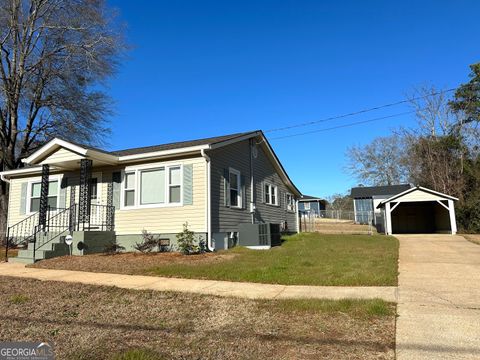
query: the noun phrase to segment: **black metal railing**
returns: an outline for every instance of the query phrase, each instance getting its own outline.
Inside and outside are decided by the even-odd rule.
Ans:
[[[76,203],[68,208],[64,209],[56,209],[54,210],[50,207],[48,207],[47,214],[46,225],[37,225],[35,233],[33,237],[34,248],[33,255],[33,259],[35,262],[36,251],[46,244],[51,242],[56,239],[70,232],[71,228],[70,220],[71,218],[70,214],[75,211],[76,207]],[[52,215],[52,211],[56,212]]]
[[[92,204],[90,207],[90,214],[81,220],[80,217],[79,204],[74,204],[67,208],[56,208],[48,207],[47,212],[46,225],[40,224],[39,213],[35,213],[7,229],[5,258],[8,262],[8,250],[19,246],[27,247],[29,243],[34,243],[34,259],[36,250],[57,238],[73,231],[114,231],[115,225],[115,207],[110,205],[100,205]]]

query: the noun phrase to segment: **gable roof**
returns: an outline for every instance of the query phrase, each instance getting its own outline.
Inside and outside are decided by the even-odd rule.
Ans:
[[[379,208],[387,203],[394,201],[404,196],[416,191],[420,191],[424,192],[451,200],[458,201],[458,198],[442,193],[423,187],[419,186],[415,186],[391,197],[380,202],[377,206],[377,208]]]
[[[351,198],[370,198],[374,196],[389,196],[398,194],[411,188],[412,186],[409,184],[400,184],[396,185],[379,186],[365,187],[355,187],[351,189]]]
[[[30,167],[30,172],[37,172],[41,169],[40,165],[43,160],[51,154],[61,148],[65,148],[72,152],[82,156],[92,158],[106,164],[121,164],[135,161],[151,159],[159,159],[167,157],[196,153],[229,145],[229,144],[256,137],[261,137],[260,143],[264,147],[280,175],[284,181],[298,197],[301,193],[291,180],[285,170],[270,144],[261,130],[245,132],[193,140],[177,142],[144,147],[140,147],[113,151],[106,151],[91,146],[79,144],[71,141],[67,141],[59,138],[54,138],[28,157],[21,161]],[[1,172],[2,176],[11,176],[22,172],[18,169]]]
[[[195,146],[206,145],[212,145],[221,143],[227,141],[236,139],[242,137],[257,134],[262,131],[252,131],[250,132],[246,132],[220,136],[206,138],[193,140],[176,142],[164,144],[143,147],[131,148],[128,149],[111,151],[110,153],[119,156],[135,155],[153,152],[176,149]]]

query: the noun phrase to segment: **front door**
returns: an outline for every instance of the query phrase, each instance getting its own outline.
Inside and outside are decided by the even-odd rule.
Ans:
[[[102,213],[103,215],[102,206],[101,192],[102,182],[102,172],[96,172],[92,173],[91,182],[91,189],[90,194],[91,198],[90,219],[90,228],[96,228],[102,225]]]

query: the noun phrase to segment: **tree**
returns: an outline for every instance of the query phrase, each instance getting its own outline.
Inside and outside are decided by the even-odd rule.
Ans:
[[[349,195],[345,195],[337,193],[330,196],[328,198],[327,207],[326,205],[327,210],[333,210],[352,211],[354,210],[353,205],[353,200]]]
[[[460,116],[460,125],[462,124],[475,122],[476,123],[480,122],[480,63],[477,63],[470,66],[471,72],[469,76],[470,80],[469,82],[461,85],[456,91],[453,99],[448,103],[452,110]]]
[[[109,112],[111,102],[102,87],[105,81],[114,74],[121,56],[125,49],[121,28],[116,24],[114,12],[108,8],[103,0],[0,0],[0,170],[14,169],[22,166],[21,160],[56,135],[89,144],[98,144],[108,132],[108,125],[105,119]],[[2,182],[0,192],[0,233],[5,230],[7,207],[7,184]]]
[[[400,138],[396,135],[388,137],[379,137],[374,139],[371,143],[364,146],[354,146],[347,149],[347,154],[348,162],[346,170],[359,181],[371,185],[389,185],[401,183],[406,181],[407,176],[403,162],[403,144]]]

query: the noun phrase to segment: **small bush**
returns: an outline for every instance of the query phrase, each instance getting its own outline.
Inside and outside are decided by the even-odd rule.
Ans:
[[[194,236],[194,232],[188,229],[188,222],[183,225],[183,231],[176,235],[178,247],[183,254],[188,255],[199,253],[200,249],[199,245],[197,245]]]
[[[150,252],[159,245],[159,241],[158,237],[150,233],[145,230],[142,230],[142,240],[140,243],[136,243],[134,246],[135,250],[139,251],[143,253],[148,253]]]
[[[114,255],[120,253],[120,252],[125,250],[125,247],[120,245],[113,241],[109,243],[104,246],[104,253],[108,255]]]
[[[23,304],[29,301],[31,299],[27,296],[22,294],[17,294],[15,295],[14,295],[10,298],[10,302],[13,304]]]
[[[135,349],[131,350],[128,350],[125,352],[117,354],[113,356],[112,360],[157,360],[164,359],[161,355],[157,354],[157,353],[147,349]]]

